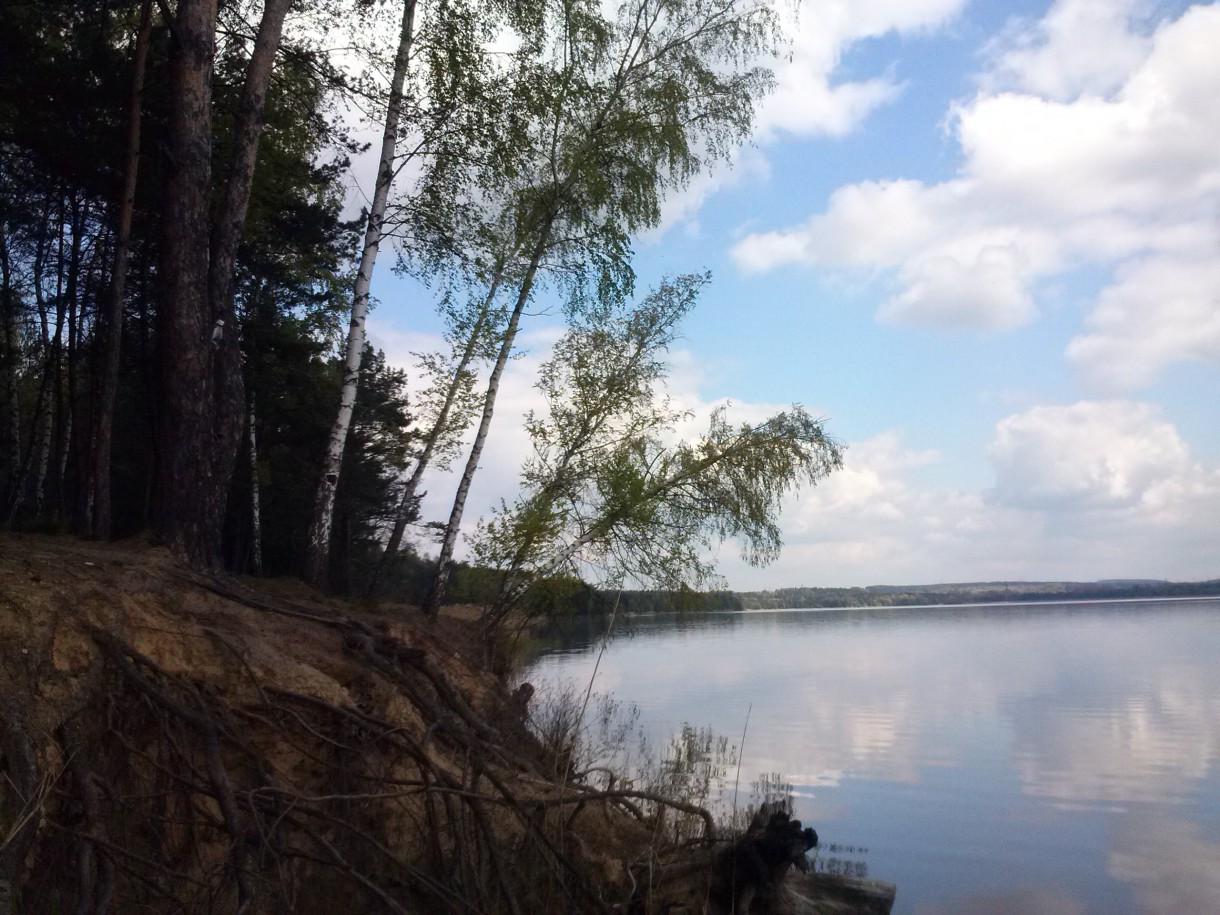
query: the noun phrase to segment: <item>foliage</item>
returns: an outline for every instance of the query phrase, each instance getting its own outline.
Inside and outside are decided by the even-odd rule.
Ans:
[[[756,102],[772,83],[764,64],[781,39],[772,7],[752,0],[627,0],[613,7],[587,2],[531,5],[461,1],[418,9],[400,141],[409,161],[389,223],[405,267],[436,289],[449,327],[448,351],[423,356],[427,375],[408,409],[403,376],[377,358],[361,376],[355,433],[342,467],[335,586],[365,577],[392,525],[413,517],[423,470],[448,466],[476,409],[479,368],[511,355],[517,319],[540,285],[564,291],[571,330],[538,380],[552,407],[529,422],[537,450],[524,472],[525,494],[484,527],[474,564],[458,568],[454,599],[522,606],[531,616],[596,611],[606,600],[593,585],[626,580],[663,589],[664,597],[625,594],[624,605],[687,604],[712,577],[703,547],[722,537],[740,538],[752,561],[766,561],[779,546],[774,514],[780,494],[831,469],[838,452],[799,407],[758,426],[733,428],[721,412],[700,440],[674,440],[688,417],[656,394],[665,350],[707,276],[679,276],[630,310],[632,235],[657,223],[664,198],[747,139]],[[136,29],[143,3],[131,0],[95,5],[49,0],[0,10],[0,400],[0,516],[6,524],[86,531],[106,323],[103,306],[113,267]],[[250,500],[258,484],[267,570],[278,573],[300,570],[303,525],[326,439],[321,423],[341,377],[335,362],[354,278],[351,258],[360,222],[342,216],[352,157],[361,150],[344,125],[356,107],[375,120],[386,108],[383,77],[393,56],[383,20],[397,22],[403,7],[355,0],[298,0],[272,71],[252,184],[232,277],[236,327],[224,341],[240,339],[243,383],[252,395],[260,450],[254,471],[239,458],[227,495],[222,552],[230,568],[246,569],[251,550]],[[144,136],[127,273],[111,468],[115,536],[129,536],[148,526],[165,466],[166,378],[154,371],[166,347],[163,199],[174,171],[166,154],[174,102],[168,73],[173,45],[167,6],[155,4],[142,116]],[[217,211],[242,116],[242,89],[264,3],[221,3],[211,84],[210,206]],[[406,597],[431,573],[431,561],[395,545],[388,581]],[[346,61],[327,49],[346,45]]]
[[[713,578],[707,547],[721,539],[738,539],[746,561],[762,565],[776,557],[781,544],[777,518],[783,495],[801,484],[813,484],[841,464],[841,449],[800,406],[756,424],[730,425],[723,407],[713,413],[707,432],[695,442],[676,439],[676,425],[687,416],[656,395],[656,387],[667,367],[660,357],[675,335],[677,324],[692,306],[707,277],[688,276],[666,283],[626,314],[592,318],[570,329],[541,371],[538,386],[547,400],[547,416],[531,415],[526,422],[535,450],[522,475],[522,495],[480,528],[475,551],[481,562],[502,572],[501,590],[487,620],[495,626],[535,583],[565,568],[593,570],[605,580],[650,582],[662,588],[699,587]]]

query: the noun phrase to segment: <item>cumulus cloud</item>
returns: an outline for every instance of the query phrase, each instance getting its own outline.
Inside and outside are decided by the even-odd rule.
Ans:
[[[1151,383],[1163,367],[1179,360],[1220,362],[1220,260],[1154,256],[1127,264],[1120,270],[1116,281],[1101,291],[1094,311],[1086,322],[1086,332],[1076,335],[1067,346],[1067,357],[1099,390],[1120,391]]]
[[[1017,20],[987,49],[992,62],[984,83],[992,87],[1021,89],[1060,101],[1069,101],[1083,94],[1104,95],[1118,88],[1128,74],[1147,53],[1148,38],[1134,30],[1144,3],[1137,0],[1057,0],[1041,21]],[[1081,41],[1081,36],[1090,36],[1088,41]]]
[[[891,288],[877,311],[878,320],[991,330],[1015,327],[1035,318],[1037,283],[1084,264],[1118,264],[1118,283],[1103,295],[1085,333],[1073,341],[1069,356],[1086,377],[1111,390],[1147,384],[1161,367],[1183,359],[1217,360],[1215,277],[1215,214],[1220,203],[1220,120],[1214,116],[1214,99],[1220,88],[1220,6],[1196,6],[1147,35],[1135,30],[1133,6],[1069,0],[1059,3],[1016,47],[997,55],[996,74],[975,96],[954,106],[950,123],[963,158],[957,177],[931,184],[907,180],[867,181],[837,189],[822,210],[798,226],[749,234],[732,249],[737,265],[747,271],[765,271],[791,263],[878,276]]]
[[[934,324],[953,327],[974,326],[985,331],[1017,326],[1030,320],[1036,310],[1025,279],[1028,261],[1022,248],[1012,245],[983,247],[965,261],[948,254],[939,254],[912,261],[903,267],[904,290],[890,299],[879,310],[876,317],[883,322]]]
[[[857,80],[836,80],[843,55],[854,43],[892,33],[913,34],[931,31],[948,23],[965,4],[965,0],[909,0],[900,3],[887,0],[827,0],[803,6],[785,26],[791,41],[787,58],[769,62],[776,77],[775,90],[759,104],[754,136],[763,146],[783,136],[842,138],[858,129],[873,111],[896,100],[902,94],[903,86],[889,70]],[[745,146],[736,150],[728,167],[720,167],[695,177],[688,187],[670,194],[663,205],[661,225],[647,237],[654,240],[676,225],[686,225],[689,231],[698,232],[697,216],[704,201],[718,191],[737,184],[742,175],[766,176],[770,168],[760,147]]]
[[[1193,457],[1174,425],[1152,404],[1124,400],[1037,406],[998,421],[988,453],[994,470],[994,485],[976,489],[931,488],[921,483],[921,472],[946,460],[938,451],[910,449],[895,430],[849,445],[844,469],[792,501],[782,518],[787,546],[778,564],[760,573],[724,556],[721,564],[734,587],[742,589],[808,584],[848,586],[864,583],[925,583],[941,581],[1030,579],[1031,573],[1046,579],[1083,580],[1149,576],[1189,581],[1213,573],[1220,543],[1213,519],[1220,514],[1220,469]]]
[[[1043,520],[1045,531],[1042,542],[1049,550],[1042,562],[1065,569],[1064,577],[1154,577],[1188,579],[1213,574],[1220,541],[1213,519],[1220,514],[1220,467],[1196,459],[1160,409],[1144,402],[1108,401],[1037,407],[999,422],[990,450],[997,480],[988,503]],[[1070,558],[1065,564],[1055,557]]]
[[[1173,426],[1162,417],[1160,410],[1151,404],[1117,401],[1113,402],[1084,402],[1063,406],[1040,406],[1000,421],[989,452],[996,471],[996,498],[1002,503],[1030,507],[1047,507],[1061,512],[1067,505],[1095,508],[1126,508],[1139,505],[1168,480],[1180,479],[1192,469],[1188,449]]]
[[[1213,520],[1220,515],[1220,468],[1195,459],[1175,427],[1157,406],[1134,401],[1114,400],[1035,406],[998,421],[988,453],[994,470],[994,484],[985,488],[930,488],[921,481],[947,459],[938,450],[911,448],[897,429],[847,444],[844,469],[789,499],[780,520],[786,545],[778,563],[761,570],[746,566],[731,543],[718,552],[718,565],[732,588],[740,590],[807,584],[837,586],[1031,578],[1080,580],[1128,577],[1198,578],[1214,567],[1220,539]],[[533,382],[559,328],[539,326],[522,339],[529,352],[510,363],[503,380],[496,420],[467,504],[470,523],[516,492],[519,467],[531,447],[518,419],[528,410],[542,406]],[[695,415],[677,434],[694,438],[705,428],[709,412],[726,401],[703,396],[707,372],[686,350],[674,350],[668,392],[675,405]],[[370,335],[396,365],[411,364],[410,352],[435,348],[441,341],[371,322]],[[446,519],[457,482],[458,468],[427,476],[424,520]],[[757,421],[786,407],[782,404],[734,402],[729,405],[731,422]]]
[[[808,584],[847,586],[865,583],[903,583],[961,580],[965,569],[985,578],[1015,577],[1016,564],[1026,560],[1008,551],[995,552],[994,544],[1010,537],[1022,543],[1030,538],[1013,530],[1026,522],[1017,512],[1001,507],[990,511],[982,492],[930,490],[918,484],[918,473],[943,461],[937,451],[909,448],[898,430],[891,430],[847,446],[844,468],[790,501],[781,519],[786,545],[778,564],[763,571],[749,569],[732,557],[724,557],[722,565],[733,586],[741,589]]]
[[[964,5],[964,0],[853,0],[828,0],[804,6],[792,26],[791,58],[776,67],[777,90],[762,104],[758,126],[764,136],[780,131],[803,136],[823,135],[842,136],[857,128],[873,110],[896,99],[902,88],[889,72],[860,80],[835,82],[834,77],[844,51],[854,43],[894,32],[905,34],[931,30],[951,20]]]

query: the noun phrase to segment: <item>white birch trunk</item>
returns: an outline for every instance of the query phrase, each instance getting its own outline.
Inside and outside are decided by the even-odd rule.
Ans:
[[[40,435],[40,450],[37,474],[35,478],[34,495],[35,515],[41,519],[44,511],[45,493],[45,483],[50,463],[54,419],[53,415],[54,399],[48,390]]]
[[[462,385],[462,377],[473,360],[479,337],[482,333],[494,299],[502,280],[502,272],[498,271],[492,281],[478,316],[471,330],[459,361],[455,368],[442,405],[425,439],[424,445],[411,475],[406,484],[396,512],[395,523],[381,559],[371,579],[366,593],[371,596],[375,593],[381,578],[389,563],[399,550],[415,503],[419,486],[449,421],[449,417]]]
[[[4,349],[8,366],[5,382],[5,395],[9,405],[7,439],[10,452],[9,458],[10,464],[9,479],[3,482],[8,486],[7,494],[12,497],[12,484],[19,478],[21,461],[20,406],[18,398],[18,369],[20,346],[16,327],[15,302],[6,299],[4,303],[5,312],[0,316],[4,323]],[[2,274],[0,295],[11,294],[11,267],[5,239],[0,232],[0,270]]]
[[[424,608],[425,615],[435,619],[443,603],[466,499],[487,437],[504,368],[511,353],[521,315],[529,298],[538,268],[549,241],[554,219],[553,214],[544,224],[524,278],[495,363],[488,382],[480,424],[457,491],[443,540],[437,568]]]
[[[356,278],[346,351],[345,373],[338,412],[330,436],[322,474],[317,492],[308,542],[305,575],[314,586],[325,587],[329,560],[329,547],[335,497],[346,439],[352,418],[365,342],[365,324],[372,276],[383,235],[383,226],[393,176],[403,91],[411,47],[415,0],[404,0],[404,12],[388,101],[377,175],[372,204],[367,221],[361,260]]]
[[[64,494],[64,484],[71,448],[73,428],[73,413],[70,408],[65,411],[62,420],[63,427],[62,442],[57,470],[57,478],[55,482],[59,505],[56,512],[56,520],[61,520],[63,512]]]
[[[21,460],[20,405],[18,397],[18,365],[19,343],[14,321],[6,327],[6,340],[10,362],[8,375],[6,381],[10,409],[8,418],[9,430],[11,474],[14,479],[18,477]]]

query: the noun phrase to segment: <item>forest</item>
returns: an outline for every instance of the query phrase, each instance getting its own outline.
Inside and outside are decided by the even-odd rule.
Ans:
[[[662,201],[745,143],[784,41],[779,13],[757,0],[625,0],[616,7],[588,2],[305,0],[8,0],[0,8],[0,515],[11,531],[64,532],[100,541],[146,536],[195,569],[298,577],[331,593],[410,600],[434,616],[444,602],[480,600],[491,627],[525,605],[546,608],[555,588],[702,589],[718,585],[707,546],[731,539],[751,563],[767,563],[780,549],[780,499],[841,465],[841,446],[799,404],[754,424],[713,413],[696,439],[675,434],[688,417],[663,396],[667,349],[711,278],[698,268],[637,290],[632,239],[660,223]],[[524,424],[533,445],[513,490],[490,518],[463,517],[506,367],[543,297],[567,326],[535,382],[546,409],[497,421]],[[390,365],[364,334],[374,271],[397,270],[429,291],[447,329],[442,350],[418,354],[418,368]],[[439,470],[461,470],[448,518],[421,518],[420,497]],[[376,173],[352,206],[359,162],[376,161]]]

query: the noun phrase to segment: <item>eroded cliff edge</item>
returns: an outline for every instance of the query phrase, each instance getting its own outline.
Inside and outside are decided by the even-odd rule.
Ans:
[[[524,700],[478,664],[469,625],[447,618],[431,624],[400,607],[366,613],[323,598],[291,582],[246,582],[188,572],[156,548],[4,534],[0,541],[0,913],[101,912],[477,912],[715,912],[715,862],[724,842],[673,843],[664,825],[686,817],[705,835],[713,828],[700,811],[637,791],[583,785],[561,772],[527,727]],[[888,912],[893,890],[883,884],[791,879],[765,903],[774,912]]]

